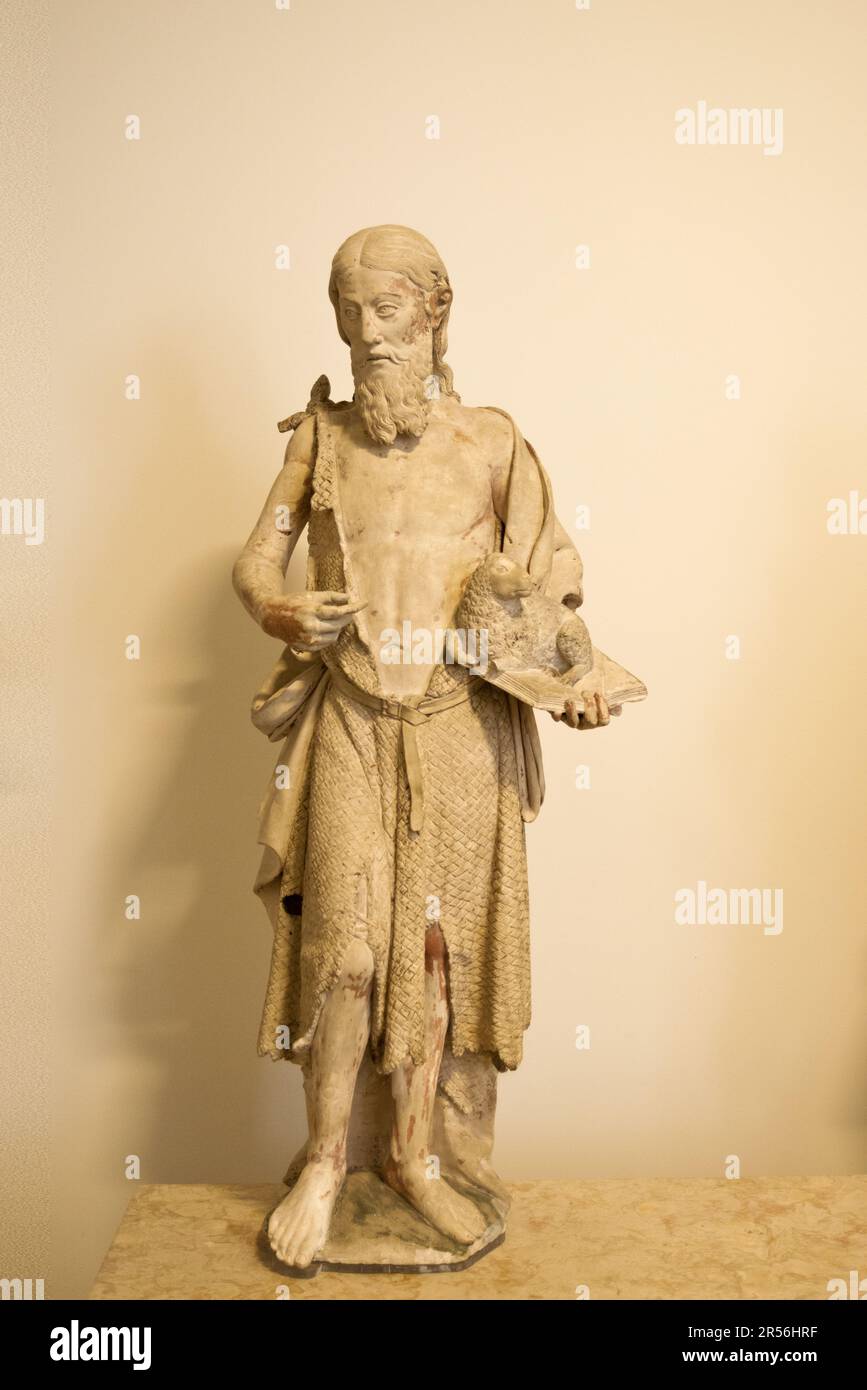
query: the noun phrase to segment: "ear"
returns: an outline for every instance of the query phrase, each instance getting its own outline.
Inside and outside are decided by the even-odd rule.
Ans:
[[[428,310],[430,315],[432,326],[435,330],[439,326],[451,303],[453,296],[451,288],[447,286],[437,286],[428,294]]]

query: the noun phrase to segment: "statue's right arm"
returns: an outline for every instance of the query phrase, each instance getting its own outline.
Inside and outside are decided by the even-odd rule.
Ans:
[[[303,420],[288,443],[283,467],[271,489],[259,519],[233,568],[233,586],[247,609],[267,634],[298,650],[317,651],[333,642],[363,604],[351,603],[347,594],[328,591],[283,594],[283,585],[289,562],[310,514],[315,443],[315,420],[311,416]]]
[[[258,520],[233,568],[232,577],[234,588],[248,612],[262,626],[272,600],[283,598],[283,585],[289,562],[309,516],[312,491],[313,462],[315,443],[315,420],[308,416],[299,426],[288,443],[283,466],[270,491]]]

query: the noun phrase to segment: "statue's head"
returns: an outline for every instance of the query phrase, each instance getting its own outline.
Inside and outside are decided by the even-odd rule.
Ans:
[[[455,396],[451,371],[445,362],[448,319],[452,293],[446,269],[433,245],[419,233],[403,226],[385,225],[357,231],[340,246],[333,260],[328,293],[335,310],[339,334],[350,349],[356,403],[366,430],[377,442],[390,443],[401,433],[420,437],[424,431],[434,402],[442,394]]]

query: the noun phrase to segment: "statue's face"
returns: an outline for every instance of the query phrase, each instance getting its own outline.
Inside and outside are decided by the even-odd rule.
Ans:
[[[432,329],[422,293],[414,284],[398,273],[357,266],[343,273],[338,281],[340,322],[350,346],[352,374],[356,384],[360,380],[372,385],[377,381],[385,381],[402,367],[410,364],[421,377],[430,373],[432,358]]]

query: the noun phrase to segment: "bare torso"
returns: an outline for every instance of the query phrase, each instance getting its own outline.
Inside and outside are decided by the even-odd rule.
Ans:
[[[503,513],[513,434],[508,420],[492,411],[465,408],[450,400],[437,403],[421,440],[401,439],[391,446],[372,444],[352,410],[335,427],[336,458],[348,582],[368,606],[357,618],[358,629],[376,661],[382,690],[396,699],[425,693],[434,666],[428,663],[382,660],[389,631],[405,635],[407,622],[412,632],[446,630],[451,626],[464,582],[480,558],[496,547],[498,519]]]

